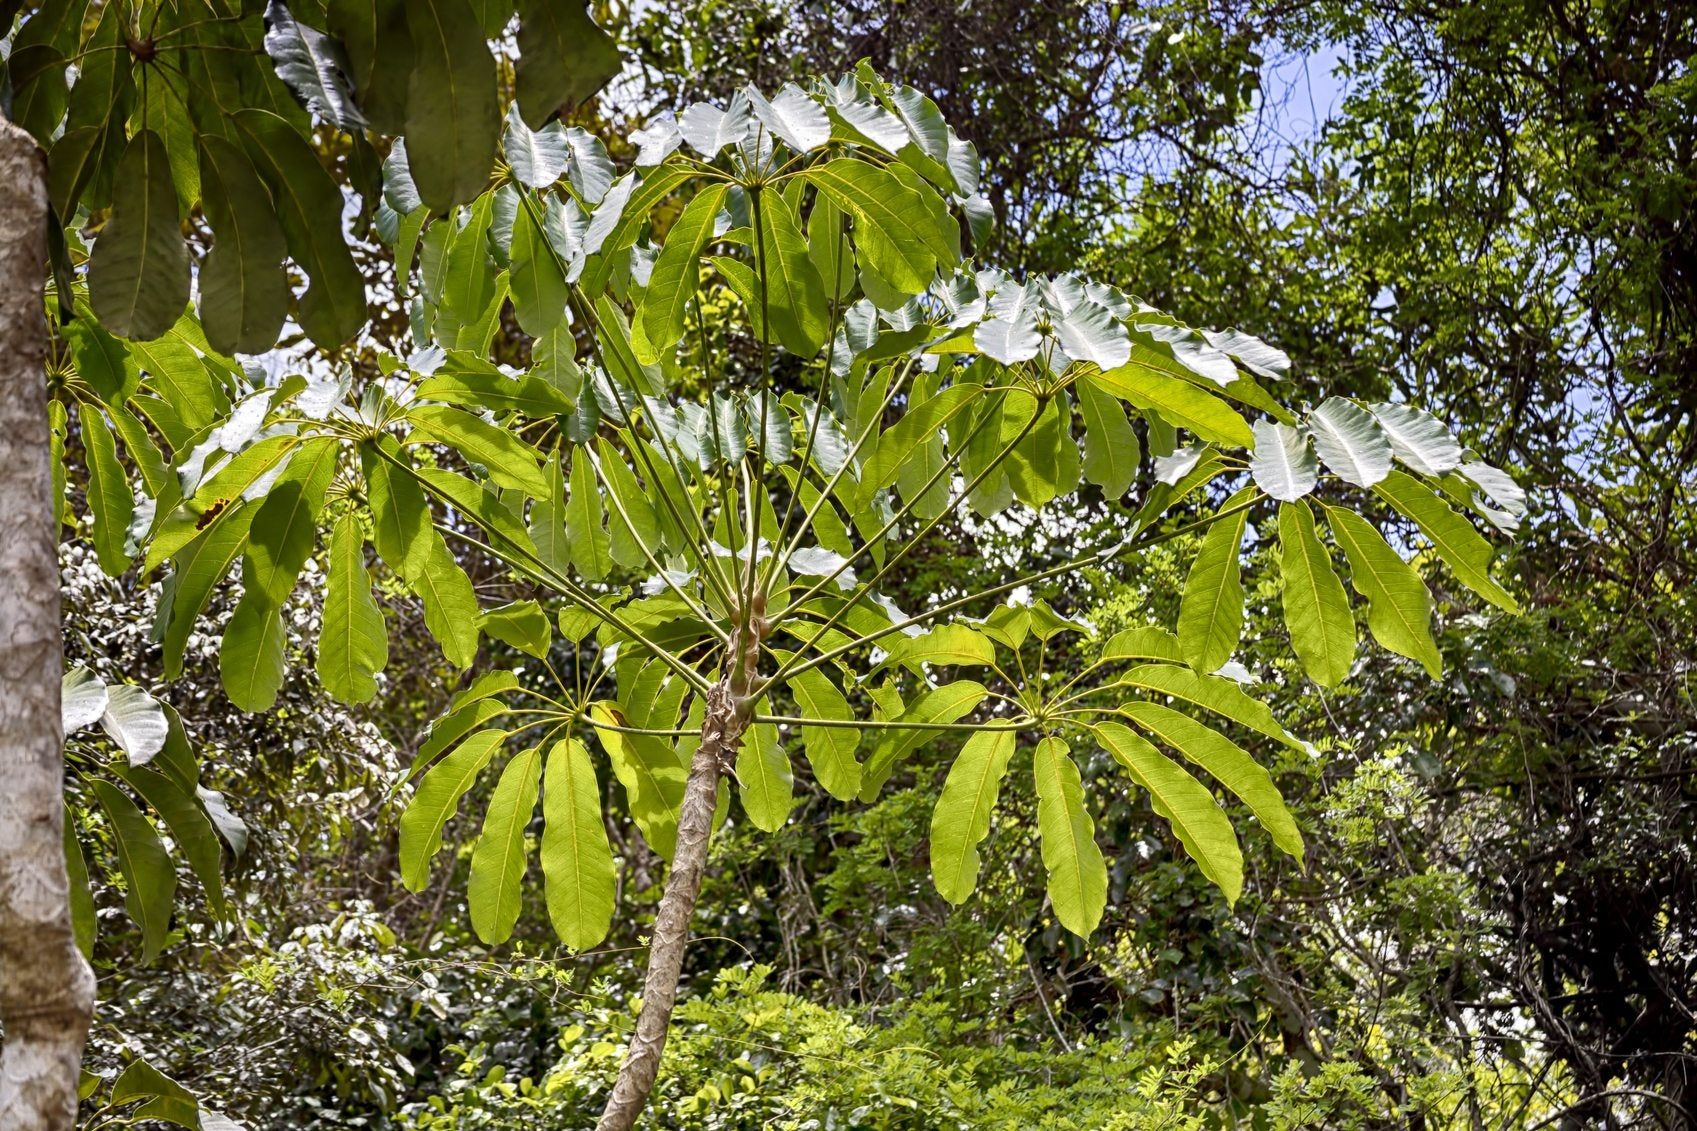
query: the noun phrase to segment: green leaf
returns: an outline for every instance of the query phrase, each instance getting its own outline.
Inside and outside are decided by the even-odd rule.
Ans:
[[[161,616],[165,625],[162,645],[164,670],[167,678],[178,679],[182,675],[184,653],[189,636],[199,625],[199,619],[213,589],[228,572],[237,557],[245,549],[251,524],[258,507],[253,504],[238,502],[222,509],[205,528],[174,555],[174,571],[168,580],[167,594],[161,597]]]
[[[1058,497],[1070,493],[1076,488],[1081,472],[1081,460],[1077,446],[1071,435],[1071,406],[1064,391],[1050,398],[1040,406],[1037,422],[1017,443],[1007,457],[1006,470],[1016,498],[1034,508],[1043,507]],[[998,450],[1019,434],[1006,434],[1006,426],[1012,418],[1004,416],[1004,439]]]
[[[493,945],[505,942],[511,935],[520,911],[522,884],[528,861],[524,836],[537,804],[539,785],[543,769],[542,752],[532,747],[515,756],[505,767],[490,799],[480,836],[472,852],[467,898],[473,928],[482,942]]]
[[[316,29],[298,22],[280,0],[270,0],[265,12],[266,31],[263,42],[277,74],[308,110],[342,130],[355,131],[368,124],[355,102],[349,75],[351,68],[338,41]]]
[[[1157,626],[1139,626],[1116,633],[1103,647],[1100,660],[1105,663],[1129,659],[1145,659],[1183,663],[1183,655],[1177,635]]]
[[[697,291],[700,257],[712,235],[715,219],[722,206],[727,186],[716,182],[695,195],[671,227],[654,265],[638,316],[643,338],[635,358],[644,365],[658,362],[684,335],[687,306]]]
[[[132,137],[117,168],[112,214],[101,231],[88,261],[89,299],[102,324],[118,337],[146,340],[165,334],[183,312],[189,297],[189,257],[180,229],[176,189],[165,145],[154,131],[144,130]]]
[[[483,30],[468,0],[408,0],[407,21],[414,52],[414,66],[408,81],[406,111],[409,166],[419,195],[432,212],[440,213],[477,198],[488,184],[500,128],[495,61],[490,54]],[[532,106],[544,105],[523,97],[520,101]]]
[[[688,767],[669,740],[656,737],[635,735],[613,730],[610,725],[625,725],[626,720],[615,704],[603,702],[591,705],[590,716],[615,773],[625,790],[630,812],[649,847],[665,859],[670,859],[675,848],[677,816],[683,797]]]
[[[1145,364],[1135,357],[1127,365],[1101,373],[1095,379],[1101,387],[1139,408],[1155,410],[1172,423],[1189,430],[1205,441],[1247,449],[1253,445],[1253,436],[1248,425],[1238,413],[1213,394]]]
[[[138,1058],[127,1065],[114,1084],[110,1099],[110,1106],[119,1107],[143,1098],[149,1101],[131,1113],[138,1121],[162,1120],[196,1131],[214,1131],[202,1124],[200,1104],[187,1089],[143,1060]]]
[[[1033,754],[1033,770],[1038,800],[1038,822],[1042,857],[1047,874],[1047,890],[1058,919],[1066,929],[1081,937],[1088,937],[1100,921],[1106,904],[1107,874],[1105,863],[1094,838],[1094,824],[1084,804],[1080,773],[1069,755],[1065,741],[1049,736],[1040,742]]]
[[[519,0],[520,27],[518,34],[519,57],[516,68],[516,94],[531,127],[539,127],[556,108],[581,105],[617,73],[623,63],[614,40],[590,19],[585,0]]]
[[[953,905],[963,904],[975,888],[980,861],[977,845],[987,837],[1000,786],[1016,744],[1016,731],[981,731],[970,736],[953,762],[933,811],[930,833],[931,872],[938,892]]]
[[[832,797],[846,801],[856,796],[861,786],[861,767],[855,757],[860,738],[860,730],[847,727],[802,726],[801,735],[805,754],[816,778]],[[814,667],[790,677],[789,688],[803,717],[848,721],[854,717],[846,698],[823,671]]]
[[[456,667],[467,668],[475,661],[479,635],[478,618],[479,608],[474,588],[440,534],[431,529],[429,538],[430,553],[424,569],[417,575],[406,579],[423,604],[426,627],[442,648],[445,657]]]
[[[103,730],[125,752],[129,765],[142,766],[151,761],[163,748],[168,736],[169,726],[161,704],[144,689],[132,684],[115,684],[106,688],[106,699],[100,720]]]
[[[549,753],[543,790],[544,829],[540,853],[550,920],[558,937],[566,945],[580,952],[596,945],[606,936],[614,909],[615,868],[602,817],[600,788],[585,746],[574,738],[557,742]]]
[[[657,554],[661,543],[661,530],[652,501],[642,488],[635,475],[605,436],[597,436],[598,467],[614,506],[608,512],[611,559],[625,568],[640,568],[648,561],[642,546]]]
[[[1126,671],[1116,681],[1116,685],[1129,685],[1182,700],[1234,721],[1299,752],[1308,753],[1308,745],[1297,739],[1279,724],[1268,707],[1246,693],[1233,680],[1199,673],[1188,668],[1165,664],[1144,664]]]
[[[1422,579],[1364,518],[1350,511],[1326,505],[1324,512],[1335,538],[1349,560],[1351,585],[1369,602],[1368,627],[1377,641],[1388,650],[1418,661],[1434,679],[1441,675],[1441,658],[1430,628],[1431,611],[1429,594]]]
[[[589,580],[601,580],[611,571],[609,537],[603,526],[603,511],[596,478],[587,449],[579,445],[573,452],[570,499],[565,506],[565,528],[572,562],[583,577]]]
[[[1240,553],[1247,520],[1247,509],[1216,520],[1208,529],[1186,581],[1177,624],[1180,647],[1188,665],[1201,672],[1212,673],[1228,661],[1239,643],[1243,620],[1244,592],[1240,576]],[[1253,499],[1256,489],[1250,486],[1233,495],[1220,509],[1222,513]]]
[[[633,244],[657,204],[695,175],[689,168],[679,163],[667,163],[649,172],[638,188],[631,193],[611,231],[602,243],[599,254],[591,258],[579,285],[584,293],[591,296],[602,296],[623,257],[619,255]]]
[[[878,275],[905,295],[919,294],[928,287],[938,265],[936,246],[942,243],[942,234],[931,230],[934,226],[919,194],[881,168],[857,159],[837,159],[813,166],[801,174],[854,219],[854,238],[859,254]]]
[[[119,867],[125,882],[125,907],[130,917],[143,932],[143,963],[150,962],[161,950],[167,937],[176,887],[175,870],[153,824],[141,811],[127,793],[104,779],[93,777],[86,781],[108,817]]]
[[[1122,706],[1119,711],[1162,743],[1180,751],[1188,759],[1203,768],[1243,802],[1268,831],[1277,846],[1299,860],[1304,852],[1301,834],[1268,772],[1227,737],[1186,715],[1154,703],[1130,703]]]
[[[844,213],[828,195],[821,193],[816,196],[808,222],[809,254],[822,281],[827,295],[835,305],[840,306],[853,289],[856,277],[854,260],[844,223]]]
[[[515,411],[533,418],[544,419],[573,411],[573,403],[554,386],[536,376],[524,375],[512,378],[492,367],[490,372],[439,372],[420,383],[416,394],[419,400],[436,401],[499,412]]]
[[[1279,507],[1280,564],[1285,621],[1296,653],[1307,675],[1323,687],[1333,687],[1347,677],[1354,663],[1356,647],[1355,621],[1342,582],[1338,579],[1327,550],[1316,534],[1313,516],[1306,502],[1299,500]]]
[[[1074,386],[1086,427],[1085,444],[1082,469],[1085,478],[1101,487],[1106,498],[1116,500],[1126,493],[1136,478],[1141,457],[1139,441],[1122,406],[1090,377],[1080,379]]]
[[[802,358],[813,358],[825,342],[829,330],[827,306],[823,283],[812,261],[795,212],[781,193],[761,192],[758,205],[759,219],[756,242],[757,274],[766,283],[766,305],[776,339],[791,352]],[[764,274],[758,270],[763,257]]]
[[[243,570],[244,602],[257,599],[278,607],[287,600],[313,547],[316,533],[317,518],[340,453],[339,441],[328,437],[315,437],[304,441],[282,474],[267,493],[253,521]]]
[[[562,573],[568,572],[571,561],[571,549],[565,526],[567,505],[567,495],[561,453],[557,451],[545,464],[544,471],[549,481],[549,490],[532,504],[528,533],[535,546],[539,560],[552,569]]]
[[[496,692],[490,692],[489,697],[475,698],[462,703],[456,700],[454,707],[448,714],[433,721],[409,768],[408,776],[409,780],[441,754],[492,719],[508,713],[511,709],[506,702],[492,697]],[[489,674],[511,676],[509,671]]]
[[[150,767],[129,767],[113,766],[113,771],[132,787],[164,820],[174,842],[203,886],[211,912],[220,921],[230,916],[222,879],[223,847],[215,830],[192,789],[187,789],[168,776]]]
[[[97,919],[86,860],[77,840],[75,814],[67,805],[63,810],[62,821],[63,842],[69,890],[70,917],[77,945],[86,960],[91,958],[97,934]]]
[[[919,446],[940,435],[942,430],[954,417],[973,403],[984,393],[984,386],[964,383],[953,385],[909,408],[898,422],[878,438],[877,447],[861,472],[861,499],[864,504],[874,493],[894,483],[901,467]]]
[[[988,637],[963,624],[938,625],[921,635],[899,637],[889,645],[889,655],[883,664],[896,663],[916,665],[922,662],[951,665],[994,665],[996,650]]]
[[[290,256],[305,273],[310,283],[298,302],[298,319],[305,332],[320,346],[331,350],[354,336],[365,323],[367,314],[364,280],[344,242],[339,221],[343,207],[342,193],[305,139],[284,119],[264,110],[248,108],[231,113],[230,120],[241,135],[242,144],[262,180],[270,187]]]
[[[1258,421],[1252,427],[1256,446],[1249,465],[1256,485],[1269,496],[1282,502],[1295,502],[1314,490],[1318,474],[1317,463],[1310,447],[1307,433],[1300,429],[1275,421]]]
[[[422,891],[427,884],[430,861],[441,848],[445,826],[457,812],[461,800],[507,736],[507,732],[492,729],[478,732],[466,740],[425,774],[399,822],[399,857],[403,883],[412,892]]]
[[[1149,793],[1156,813],[1166,819],[1187,852],[1209,880],[1222,890],[1229,904],[1234,904],[1242,892],[1243,857],[1230,821],[1209,791],[1183,768],[1160,753],[1154,746],[1122,724],[1110,722],[1095,727],[1097,737],[1138,785]]]
[[[510,603],[481,613],[480,625],[484,633],[536,658],[547,658],[552,632],[550,620],[537,600],[525,600]]]
[[[98,409],[85,402],[78,402],[78,415],[88,466],[89,479],[87,497],[93,516],[93,540],[100,565],[109,576],[117,577],[124,573],[131,561],[124,547],[134,513],[134,497],[122,466],[117,459],[115,442],[106,419]]]
[[[970,713],[989,694],[983,686],[973,681],[962,680],[927,690],[915,699],[894,721],[900,723],[953,723]],[[863,802],[871,802],[888,779],[896,763],[938,734],[935,729],[894,727],[881,730],[882,735],[863,769],[860,797]]]
[[[497,486],[523,491],[532,496],[541,496],[548,491],[548,481],[537,465],[535,452],[514,433],[455,407],[444,405],[421,405],[408,412],[408,421],[425,436],[453,447],[469,461],[487,469],[490,478]]]
[[[1445,426],[1428,412],[1408,405],[1381,403],[1368,406],[1388,439],[1395,457],[1420,474],[1435,477],[1458,467],[1463,460],[1461,447]]]
[[[754,723],[746,729],[736,760],[735,771],[744,808],[755,827],[767,832],[774,832],[781,828],[794,805],[792,772],[788,756],[779,743],[776,725],[767,723]]]
[[[1489,567],[1493,554],[1492,547],[1462,515],[1449,506],[1440,495],[1417,480],[1394,469],[1373,489],[1402,515],[1415,523],[1457,577],[1473,591],[1509,613],[1517,614],[1521,609],[1515,599],[1490,576]]]
[[[280,607],[262,599],[250,600],[244,597],[226,626],[219,652],[220,674],[226,693],[233,704],[245,712],[265,712],[273,706],[284,681],[286,632]]]
[[[317,645],[316,670],[324,689],[339,702],[352,704],[368,702],[376,692],[375,674],[385,669],[388,659],[387,629],[382,612],[373,598],[363,550],[363,540],[355,515],[347,514],[337,521],[332,533],[322,630]]]
[[[1391,468],[1392,448],[1389,438],[1374,416],[1351,401],[1335,396],[1329,398],[1308,416],[1307,421],[1320,457],[1330,470],[1346,481],[1361,487],[1369,487],[1383,479]]]

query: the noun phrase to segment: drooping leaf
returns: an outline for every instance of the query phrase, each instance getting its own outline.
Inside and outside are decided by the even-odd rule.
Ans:
[[[1375,639],[1388,650],[1420,662],[1434,679],[1441,675],[1441,658],[1430,627],[1431,612],[1430,597],[1425,583],[1368,521],[1353,512],[1327,505],[1324,512],[1334,536],[1349,562],[1351,585],[1369,602],[1368,625]]]
[[[78,402],[78,414],[87,462],[88,478],[87,500],[93,515],[93,540],[100,567],[110,576],[121,576],[129,566],[126,542],[135,507],[133,494],[123,468],[117,458],[115,442],[107,420],[98,409],[85,402]]]
[[[226,139],[212,134],[200,137],[202,201],[216,240],[199,267],[200,316],[210,345],[224,354],[264,352],[274,345],[287,313],[289,290],[282,262],[289,251],[271,197],[247,155]]]
[[[1102,488],[1103,495],[1110,500],[1121,498],[1135,481],[1141,457],[1139,441],[1121,404],[1096,384],[1093,378],[1084,377],[1073,386],[1086,427],[1085,445],[1082,467],[1084,477]]]
[[[756,281],[764,286],[764,300],[776,340],[798,357],[811,358],[822,348],[828,333],[828,313],[823,282],[810,256],[794,210],[780,193],[763,193],[758,208]]]
[[[261,599],[241,601],[225,628],[219,651],[219,662],[222,684],[229,699],[240,710],[255,713],[270,711],[284,682],[286,669],[286,633],[281,607]]]
[[[410,891],[421,891],[426,886],[430,861],[441,848],[444,829],[456,813],[460,802],[506,737],[506,731],[484,730],[469,737],[425,774],[399,822],[399,857],[403,882]]]
[[[884,170],[858,159],[838,159],[810,167],[803,175],[840,208],[853,217],[855,242],[861,258],[883,279],[904,294],[917,294],[927,289],[938,264],[938,249],[946,250],[945,238],[937,230],[918,193]]]
[[[536,747],[521,752],[508,762],[491,796],[480,836],[472,852],[467,898],[473,928],[482,942],[493,945],[503,943],[511,936],[521,908],[521,888],[528,861],[525,841],[526,831],[537,804],[537,793],[543,770],[542,751]]]
[[[1246,508],[1218,519],[1208,529],[1186,581],[1177,624],[1180,647],[1187,663],[1199,672],[1212,673],[1228,661],[1236,649],[1242,632],[1244,596],[1240,573],[1240,552],[1248,515]],[[1220,509],[1222,515],[1254,498],[1255,488],[1246,488],[1231,497]]]
[[[625,791],[630,812],[649,847],[668,860],[675,849],[677,813],[682,801],[688,768],[672,743],[655,736],[642,736],[612,729],[608,724],[622,725],[615,704],[600,703],[591,705],[591,722],[599,727],[598,734],[616,775]]]
[[[175,870],[153,824],[141,811],[127,793],[102,778],[92,777],[86,782],[106,814],[112,831],[118,866],[125,882],[125,907],[130,917],[143,932],[143,963],[150,962],[161,951],[167,936],[176,887]]]
[[[618,72],[622,62],[614,40],[590,19],[585,0],[519,0],[520,25],[517,40],[519,58],[516,68],[516,93],[531,127],[539,127],[557,108],[582,104]]]
[[[561,323],[564,317],[569,292],[565,274],[542,229],[533,218],[529,202],[524,202],[515,214],[511,252],[510,283],[515,317],[523,331],[539,339]]]
[[[114,183],[113,209],[90,255],[88,271],[89,299],[103,326],[119,337],[145,340],[159,337],[172,327],[182,313],[189,299],[189,256],[179,228],[178,199],[169,157],[162,139],[153,130],[144,130],[132,137],[120,161]]]
[[[1033,771],[1038,799],[1038,821],[1042,856],[1047,875],[1047,890],[1057,917],[1066,929],[1081,937],[1088,937],[1099,922],[1106,905],[1107,881],[1106,865],[1094,838],[1094,824],[1084,804],[1080,775],[1063,739],[1048,737],[1039,742],[1033,755]]]
[[[977,732],[970,736],[954,760],[934,808],[930,832],[930,854],[932,875],[939,894],[955,906],[965,902],[974,890],[980,863],[977,846],[988,835],[991,818],[1005,771],[1016,746],[1016,733],[1011,730]]]
[[[222,874],[223,849],[218,835],[196,796],[192,786],[186,787],[166,774],[150,767],[135,768],[118,766],[113,768],[163,819],[175,844],[191,867],[206,893],[208,904],[215,917],[222,920],[228,917]]]
[[[1493,553],[1490,545],[1463,516],[1450,507],[1439,494],[1411,477],[1394,470],[1373,489],[1400,513],[1418,526],[1456,576],[1473,591],[1509,613],[1519,613],[1518,602],[1488,573]]]
[[[406,115],[409,167],[421,199],[435,213],[478,198],[488,183],[500,127],[495,62],[487,47],[485,35],[468,0],[408,0],[406,10],[415,63],[407,87]],[[521,104],[533,107],[547,104],[521,91]]]
[[[78,948],[86,960],[92,958],[97,932],[97,919],[86,860],[78,842],[75,817],[72,810],[66,805],[62,817],[63,844],[66,864],[71,923]]]
[[[832,726],[802,726],[801,731],[804,750],[815,777],[831,796],[845,801],[857,796],[861,783],[861,767],[855,757],[861,733],[852,727]],[[849,722],[854,716],[843,694],[820,669],[814,668],[794,675],[790,681],[790,689],[803,717]]]
[[[1096,727],[1097,737],[1137,784],[1149,792],[1155,812],[1165,818],[1197,866],[1225,894],[1228,903],[1235,903],[1242,891],[1242,854],[1230,821],[1206,788],[1185,770],[1123,724],[1108,722]]]
[[[565,529],[572,562],[582,576],[590,580],[600,580],[611,571],[609,535],[603,526],[603,510],[597,480],[587,449],[579,445],[573,452],[569,501],[565,504]]]
[[[338,520],[332,534],[329,556],[329,572],[323,611],[323,625],[317,645],[316,671],[326,691],[339,701],[350,704],[368,702],[376,692],[375,674],[385,669],[388,659],[387,630],[382,612],[373,598],[357,519],[349,513]]]
[[[767,832],[774,832],[781,828],[794,804],[793,778],[788,755],[779,743],[776,725],[756,722],[746,729],[736,760],[736,775],[744,808],[755,827]]]
[[[299,23],[280,0],[270,0],[265,13],[266,31],[263,44],[279,76],[308,109],[340,129],[351,131],[367,126],[366,118],[355,103],[348,62],[338,41],[316,29]]]
[[[1333,687],[1346,678],[1353,665],[1356,646],[1355,622],[1343,584],[1337,576],[1325,546],[1318,537],[1307,502],[1299,500],[1279,507],[1280,566],[1285,620],[1294,649],[1307,675],[1323,687]]]
[[[549,753],[543,789],[544,830],[540,850],[549,916],[556,934],[564,944],[580,952],[594,946],[606,936],[614,909],[615,868],[602,817],[600,790],[590,758],[582,743],[574,738],[557,742]]]
[[[1152,703],[1130,703],[1122,706],[1119,711],[1162,743],[1181,752],[1188,759],[1204,769],[1244,803],[1268,831],[1277,846],[1299,860],[1304,852],[1301,833],[1266,769],[1224,735],[1180,712]]]
[[[298,321],[315,343],[325,348],[335,348],[356,334],[367,318],[364,281],[344,241],[338,224],[325,219],[342,215],[342,193],[305,140],[281,117],[261,109],[242,109],[229,115],[248,156],[270,191],[290,255],[307,276],[310,283],[298,302]]]

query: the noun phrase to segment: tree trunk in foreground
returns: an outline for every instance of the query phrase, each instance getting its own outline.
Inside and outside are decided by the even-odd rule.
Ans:
[[[61,611],[45,373],[46,326],[43,305],[48,213],[45,158],[29,134],[0,118],[0,1026],[0,1121],[7,1131],[71,1131],[76,1117],[79,1066],[93,1009],[95,979],[74,942],[62,835],[64,766],[60,708]]]
[[[717,784],[737,751],[745,723],[727,677],[709,691],[701,743],[692,760],[678,822],[676,849],[651,936],[648,966],[637,1025],[615,1085],[597,1125],[597,1131],[631,1131],[639,1117],[653,1088],[668,1033],[692,918],[704,874],[717,798]]]

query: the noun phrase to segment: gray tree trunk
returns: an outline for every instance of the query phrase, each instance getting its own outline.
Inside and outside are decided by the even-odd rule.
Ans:
[[[7,1131],[71,1131],[76,1117],[79,1068],[93,1009],[95,979],[74,942],[62,835],[64,769],[60,709],[62,660],[60,592],[45,375],[46,326],[43,303],[48,215],[45,156],[26,132],[0,118],[0,1027],[0,1122]]]
[[[680,811],[674,857],[653,928],[640,1015],[623,1064],[596,1131],[632,1131],[653,1089],[669,1029],[692,919],[705,870],[720,779],[734,760],[747,719],[738,707],[738,697],[728,676],[709,691],[701,743],[693,758]]]

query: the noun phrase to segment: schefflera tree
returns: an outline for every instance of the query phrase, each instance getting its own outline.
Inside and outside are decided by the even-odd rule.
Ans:
[[[575,949],[597,945],[614,915],[614,861],[603,823],[601,780],[611,772],[647,845],[672,863],[654,923],[640,1016],[599,1126],[632,1127],[653,1087],[716,821],[780,828],[802,780],[844,803],[872,801],[906,757],[933,739],[961,743],[934,809],[931,858],[939,891],[953,903],[969,899],[1000,786],[1017,753],[1033,775],[1048,892],[1060,923],[1086,936],[1103,915],[1108,879],[1075,755],[1098,744],[1112,755],[1206,874],[1233,900],[1243,884],[1240,845],[1215,789],[1237,797],[1283,851],[1300,857],[1304,842],[1269,773],[1238,740],[1307,748],[1236,682],[1218,674],[1238,645],[1243,619],[1241,545],[1249,518],[1276,505],[1286,625],[1305,671],[1328,686],[1346,677],[1357,649],[1356,621],[1329,536],[1380,644],[1438,672],[1426,585],[1350,500],[1383,502],[1419,530],[1460,581],[1507,609],[1513,600],[1488,574],[1492,550],[1465,512],[1510,526],[1523,501],[1509,477],[1478,462],[1420,408],[1329,399],[1303,418],[1275,402],[1256,379],[1285,375],[1286,357],[1249,334],[1198,332],[1104,284],[1072,277],[1015,279],[962,258],[972,226],[986,222],[975,154],[922,95],[862,69],[837,81],[697,106],[638,131],[636,168],[620,175],[591,135],[510,115],[494,186],[468,206],[431,218],[411,185],[403,148],[389,155],[379,226],[394,242],[418,348],[362,387],[320,377],[243,390],[210,365],[219,418],[176,445],[176,479],[145,540],[148,566],[171,562],[161,629],[173,649],[239,557],[242,593],[222,638],[222,677],[238,707],[267,710],[286,677],[282,609],[317,544],[328,562],[316,674],[338,698],[368,701],[387,656],[384,612],[373,594],[374,559],[423,605],[425,623],[453,665],[472,666],[484,634],[536,657],[535,665],[483,673],[460,692],[419,749],[399,837],[404,882],[421,889],[462,799],[483,774],[497,775],[470,861],[469,908],[476,933],[495,944],[513,932],[532,855],[557,936]],[[903,610],[883,593],[934,530],[1017,507],[1062,516],[1085,481],[1126,506],[1112,537],[1065,562]],[[1090,631],[1043,604],[1044,591],[1184,534],[1201,534],[1176,626],[1149,624],[1088,645],[1096,659],[1068,680],[1043,680],[1043,650],[1058,633]],[[514,374],[484,360],[507,303],[532,344],[533,368]],[[486,609],[461,564],[487,557],[534,595]]]

